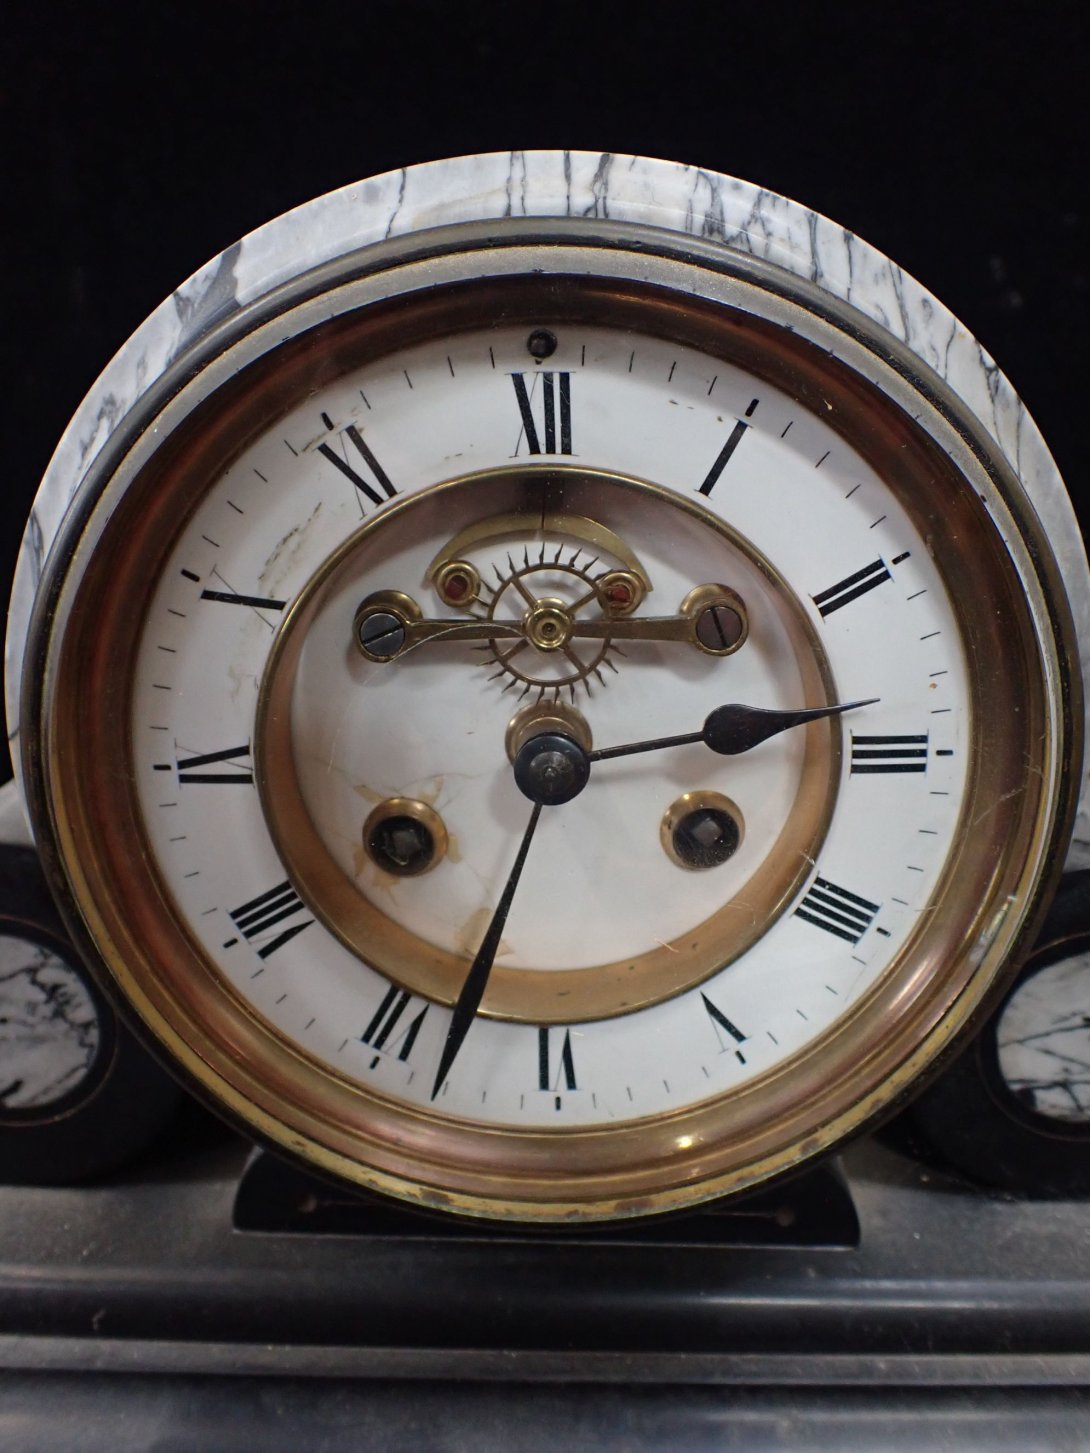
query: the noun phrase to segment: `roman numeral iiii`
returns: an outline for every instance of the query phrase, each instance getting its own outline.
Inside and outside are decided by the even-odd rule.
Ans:
[[[880,906],[825,879],[818,876],[795,911],[796,916],[852,944],[857,944],[879,910]]]

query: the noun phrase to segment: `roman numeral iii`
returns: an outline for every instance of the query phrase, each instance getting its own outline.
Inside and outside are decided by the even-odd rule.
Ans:
[[[851,733],[851,775],[926,773],[929,734],[905,735],[858,735]]]
[[[511,377],[524,430],[514,451],[517,456],[524,435],[528,451],[532,455],[572,455],[571,375],[567,372],[542,372],[533,375],[528,389],[525,373],[512,373]],[[535,403],[543,426],[540,432],[535,417]]]

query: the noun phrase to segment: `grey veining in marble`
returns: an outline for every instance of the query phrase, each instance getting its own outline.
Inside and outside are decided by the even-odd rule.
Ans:
[[[1090,954],[1083,953],[1048,966],[1031,977],[1011,998],[997,1025],[998,1060],[1004,1080],[1015,1095],[1033,1112],[1065,1123],[1090,1123]]]
[[[184,354],[217,319],[265,295],[287,279],[358,248],[425,228],[467,221],[529,216],[582,217],[640,223],[713,240],[773,262],[854,306],[903,341],[965,401],[1017,471],[1051,539],[1071,598],[1084,670],[1090,676],[1090,576],[1079,529],[1061,480],[1041,435],[1008,381],[968,331],[909,274],[840,225],[790,200],[741,180],[669,162],[607,153],[516,152],[457,158],[387,173],[318,198],[259,228],[194,274],[142,325],[104,370],[58,445],[38,496],[17,571],[7,637],[7,699],[9,724],[17,722],[20,671],[31,604],[43,560],[75,493],[110,432],[169,364]],[[1090,823],[1085,780],[1077,836],[1090,855]]]
[[[74,1090],[92,1068],[100,1042],[100,1027],[96,1009],[83,982],[63,960],[44,946],[17,937],[0,937],[0,1108],[21,1111],[53,1105]]]

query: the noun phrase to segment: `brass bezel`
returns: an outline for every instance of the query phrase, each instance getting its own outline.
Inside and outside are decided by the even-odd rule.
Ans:
[[[426,508],[457,514],[459,496],[466,496],[489,517],[493,500],[499,499],[496,516],[506,518],[505,495],[514,490],[527,496],[530,519],[541,517],[537,491],[622,491],[695,517],[767,578],[777,597],[782,625],[792,640],[807,702],[831,703],[837,698],[823,649],[794,592],[766,559],[712,512],[657,485],[599,471],[552,465],[546,470],[498,469],[450,480],[394,503],[362,526],[322,564],[285,613],[264,670],[255,721],[253,752],[256,779],[271,837],[296,889],[325,927],[360,959],[409,991],[448,1006],[456,1003],[471,959],[419,938],[381,910],[338,865],[310,815],[295,767],[292,697],[295,670],[312,621],[342,572],[351,569],[360,552],[381,542],[382,534]],[[806,726],[802,766],[793,812],[766,857],[744,883],[709,918],[639,954],[574,969],[542,971],[496,963],[479,1010],[484,1016],[535,1024],[571,1024],[633,1012],[693,988],[745,953],[787,907],[811,869],[831,819],[840,776],[841,725],[832,717]],[[722,598],[726,588],[704,585],[689,593],[699,601]],[[379,592],[364,604],[395,600],[399,592]]]
[[[147,413],[119,430],[51,556],[33,619],[22,737],[26,779],[47,865],[74,934],[198,1086],[262,1137],[333,1175],[423,1204],[486,1216],[546,1221],[605,1218],[679,1208],[780,1175],[875,1118],[982,1013],[1038,923],[1073,814],[1081,759],[1081,689],[1069,612],[1049,546],[1019,485],[971,415],[918,359],[851,309],[761,261],[688,238],[679,257],[666,233],[562,221],[511,226],[499,247],[492,226],[418,238],[403,252],[377,249],[362,263],[352,258],[274,301],[275,317],[236,318],[204,342],[207,358],[182,360],[176,383],[150,395]],[[448,328],[499,315],[490,296],[509,279],[505,318],[570,319],[573,311],[729,353],[740,343],[754,373],[793,385],[803,408],[836,403],[834,420],[866,418],[870,426],[852,439],[883,471],[930,538],[946,579],[965,569],[963,630],[974,688],[974,747],[966,808],[932,913],[869,994],[812,1045],[738,1092],[647,1121],[571,1133],[498,1131],[385,1100],[341,1079],[275,1038],[197,953],[149,859],[129,783],[127,744],[115,726],[128,712],[128,670],[143,598],[170,535],[162,517],[169,496],[175,529],[195,501],[193,467],[221,467],[254,427],[233,377],[265,382],[265,408],[290,396],[302,357],[309,379],[341,365],[343,339],[362,310],[380,347],[386,302],[395,302],[398,328],[442,315]],[[189,470],[189,490],[163,486],[179,462]],[[119,566],[135,594],[116,588]],[[285,365],[269,385],[268,362]]]

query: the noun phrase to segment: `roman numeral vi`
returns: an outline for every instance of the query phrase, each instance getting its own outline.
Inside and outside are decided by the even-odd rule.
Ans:
[[[573,1090],[577,1088],[570,1034],[570,1030],[565,1030],[555,1074],[552,1074],[550,1050],[550,1028],[541,1026],[538,1031],[539,1088],[544,1091],[558,1091],[562,1078],[566,1089]]]

